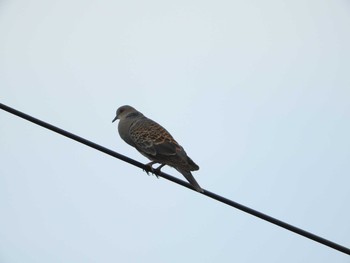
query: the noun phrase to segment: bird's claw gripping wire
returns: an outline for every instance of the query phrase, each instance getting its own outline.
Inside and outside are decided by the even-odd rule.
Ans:
[[[149,172],[151,172],[153,174],[159,179],[159,175],[157,175],[161,172],[161,168],[166,164],[161,164],[160,166],[155,169],[151,166],[154,164],[158,162],[149,162],[151,163],[147,163],[145,166],[149,168],[149,170],[152,170],[150,171],[149,171],[146,169],[143,170],[148,174],[146,175],[150,175]]]

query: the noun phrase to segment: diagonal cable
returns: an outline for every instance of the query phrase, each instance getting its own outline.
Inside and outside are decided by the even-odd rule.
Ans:
[[[202,194],[221,202],[264,220],[307,238],[344,253],[350,255],[350,249],[346,247],[326,239],[282,221],[260,212],[248,207],[226,198],[204,189]],[[138,167],[148,172],[153,172],[151,168],[137,161],[102,146],[81,137],[45,122],[10,107],[0,103],[0,108],[6,111],[50,130],[95,149],[128,163]],[[190,184],[168,174],[161,172],[155,172],[157,175],[195,191]]]

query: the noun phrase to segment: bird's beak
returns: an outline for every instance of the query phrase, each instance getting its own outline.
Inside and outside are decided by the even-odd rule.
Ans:
[[[116,116],[112,121],[112,123],[118,119],[118,116]]]

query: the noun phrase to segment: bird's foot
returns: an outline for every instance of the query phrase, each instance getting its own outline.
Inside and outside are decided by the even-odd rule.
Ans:
[[[153,169],[153,173],[155,174],[158,179],[159,177],[158,175],[161,171],[161,169],[164,165],[165,167],[165,164],[161,164],[160,166],[155,169],[151,168]]]
[[[154,173],[154,170],[152,166],[154,164],[158,162],[151,162],[144,165],[149,168],[149,170],[145,169],[143,170],[148,174],[146,175],[150,175],[149,172]]]
[[[161,168],[166,164],[161,164],[160,166],[155,169],[151,166],[156,163],[158,162],[151,162],[145,165],[145,166],[149,167],[149,170],[144,170],[149,176],[149,172],[153,173],[159,180],[159,176],[157,175],[161,172]]]

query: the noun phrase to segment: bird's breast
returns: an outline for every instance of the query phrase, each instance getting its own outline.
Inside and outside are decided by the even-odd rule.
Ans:
[[[124,121],[120,121],[118,125],[118,131],[120,136],[125,142],[134,147],[136,146],[131,138],[129,131],[130,129],[131,124],[132,126],[132,121],[126,120],[122,120]]]

